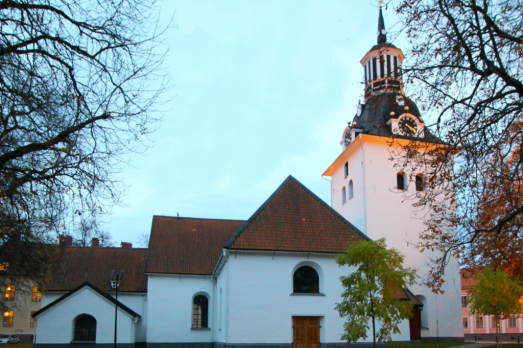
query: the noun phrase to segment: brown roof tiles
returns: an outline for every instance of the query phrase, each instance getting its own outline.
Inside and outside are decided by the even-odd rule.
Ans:
[[[144,270],[147,249],[80,247],[61,247],[58,252],[56,265],[52,275],[51,283],[45,289],[49,291],[68,291],[74,289],[86,281],[90,283],[103,291],[111,291],[110,284],[110,277],[113,270],[123,270],[123,276],[119,291],[124,292],[147,292],[147,279]]]
[[[246,221],[239,220],[198,219],[194,218],[154,216],[152,226],[146,272],[153,273],[211,275],[221,254],[224,245],[231,237]]]
[[[295,251],[337,253],[344,252],[350,244],[364,240],[369,240],[360,231],[294,178],[290,175],[276,191],[258,210],[224,247],[232,249],[284,251]]]

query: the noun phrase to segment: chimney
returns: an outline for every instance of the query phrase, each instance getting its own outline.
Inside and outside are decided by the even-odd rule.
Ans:
[[[72,246],[72,240],[73,242],[72,236],[67,235],[63,234],[59,236],[59,245],[62,246]]]
[[[91,245],[91,247],[97,247],[101,246],[99,244],[99,239],[97,238],[92,238]]]
[[[123,242],[122,240],[121,245],[121,247],[124,248],[132,248],[132,243],[128,242]]]

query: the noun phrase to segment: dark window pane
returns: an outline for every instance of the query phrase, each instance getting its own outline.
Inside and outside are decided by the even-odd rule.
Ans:
[[[397,188],[401,190],[405,190],[405,188],[404,175],[402,173],[398,173],[397,176]]]
[[[391,77],[391,56],[389,55],[387,55],[387,76],[390,77]]]
[[[194,298],[193,303],[193,328],[208,328],[208,301],[207,296],[199,295]]]
[[[319,279],[318,274],[312,267],[308,266],[304,266],[296,270],[294,274],[294,293],[319,293]]]
[[[377,78],[377,57],[376,59],[372,59],[372,70],[373,80],[376,80]]]
[[[416,190],[419,191],[424,191],[424,183],[423,176],[421,175],[417,175],[416,178]]]
[[[396,57],[394,57],[394,76],[395,78],[399,78],[398,69],[398,58]]]
[[[89,315],[82,315],[77,317],[75,321],[74,332],[74,336],[73,341],[82,342],[96,342],[96,319]]]
[[[380,62],[380,78],[384,78],[385,76],[385,67],[384,69],[385,64],[385,60],[384,56],[380,56],[379,58]]]

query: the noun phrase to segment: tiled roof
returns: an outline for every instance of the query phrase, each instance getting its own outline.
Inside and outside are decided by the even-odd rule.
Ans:
[[[61,247],[58,252],[57,257],[57,264],[53,272],[51,282],[45,289],[49,291],[69,291],[76,288],[87,281],[103,291],[113,291],[110,287],[110,277],[113,270],[123,270],[123,275],[119,291],[124,292],[147,292],[147,279],[144,270],[147,249],[129,248],[109,248],[87,247]]]
[[[225,244],[231,237],[246,221],[239,220],[198,219],[194,218],[154,216],[152,226],[146,270],[149,273],[211,275]]]
[[[396,298],[401,299],[409,300],[416,306],[423,306],[423,305],[414,295],[409,289],[403,289],[403,295],[402,295],[398,293],[396,297],[395,295]]]
[[[364,240],[369,240],[360,231],[290,175],[267,201],[261,206],[240,230],[228,242],[225,247],[232,249],[281,251],[295,251],[337,253],[344,252],[350,244]]]

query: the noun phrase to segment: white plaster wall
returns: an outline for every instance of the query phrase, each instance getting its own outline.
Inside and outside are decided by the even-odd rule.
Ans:
[[[179,342],[183,343],[198,342],[212,342],[212,334],[211,330],[191,330],[192,324],[192,304],[193,298],[196,294],[203,293],[207,295],[209,299],[209,328],[213,329],[213,282],[209,276],[167,275],[154,275],[148,274],[148,311],[147,342],[154,343],[158,343]]]
[[[118,293],[118,301],[122,303],[137,313],[141,316],[141,320],[136,323],[136,335],[135,342],[146,342],[147,320],[147,294],[143,293]],[[44,293],[42,297],[42,308],[50,303],[55,301],[68,292],[54,292],[52,293]],[[112,295],[115,293],[109,293]]]
[[[231,251],[229,256],[228,293],[229,300],[228,307],[227,336],[225,340],[229,343],[293,343],[292,316],[321,316],[320,340],[324,343],[340,342],[344,321],[335,309],[335,303],[341,301],[342,286],[339,277],[346,274],[351,270],[347,267],[339,268],[334,259],[335,255],[309,255],[305,253],[283,253],[239,252]],[[320,267],[320,291],[326,296],[292,296],[293,288],[293,271],[299,263],[309,264],[314,267]],[[402,334],[393,336],[395,341],[409,340],[408,320],[406,320],[399,326]],[[366,341],[371,343],[372,337],[369,329],[369,337]]]
[[[428,252],[421,253],[412,245],[419,241],[419,233],[425,229],[420,216],[416,216],[412,205],[413,201],[403,201],[404,197],[401,192],[396,189],[396,175],[398,171],[390,160],[389,146],[381,137],[363,136],[362,145],[353,143],[349,146],[358,145],[348,154],[350,162],[353,157],[364,164],[358,170],[349,173],[349,179],[353,176],[359,180],[364,175],[365,184],[361,191],[361,195],[353,202],[349,202],[347,207],[333,206],[339,213],[350,221],[360,214],[361,206],[365,206],[366,218],[366,233],[372,239],[386,238],[387,246],[395,248],[406,255],[405,266],[417,268],[422,281],[427,275],[429,269],[427,265],[428,260],[435,255]],[[461,318],[461,281],[457,261],[453,259],[446,269],[443,287],[444,295],[436,295],[424,286],[417,285],[410,288],[415,295],[423,295],[427,300],[427,304],[423,310],[428,312],[428,330],[422,330],[422,337],[463,337]],[[342,184],[343,164],[335,172],[332,178],[332,186],[337,187]],[[414,182],[409,182],[408,193],[415,193],[415,186]],[[357,213],[350,212],[355,209]]]
[[[357,143],[352,143],[343,155],[343,162],[338,170],[336,170],[331,179],[331,206],[339,213],[349,221],[362,232],[366,234],[365,217],[364,186],[364,175],[362,153]],[[354,196],[349,200],[349,192],[348,188],[349,180],[353,180]],[[342,202],[342,188],[346,186],[347,194],[347,201],[344,205]],[[345,179],[344,165],[347,161],[349,164],[349,175]]]
[[[73,322],[76,317],[81,314],[88,314],[94,317],[97,322],[96,343],[114,343],[114,305],[89,288],[84,288],[72,295],[37,317],[37,329],[35,342],[42,344],[47,343],[64,344],[68,344],[72,341],[73,335]],[[133,318],[127,313],[119,308],[118,317],[118,330],[117,339],[119,343],[135,343],[135,336]]]

